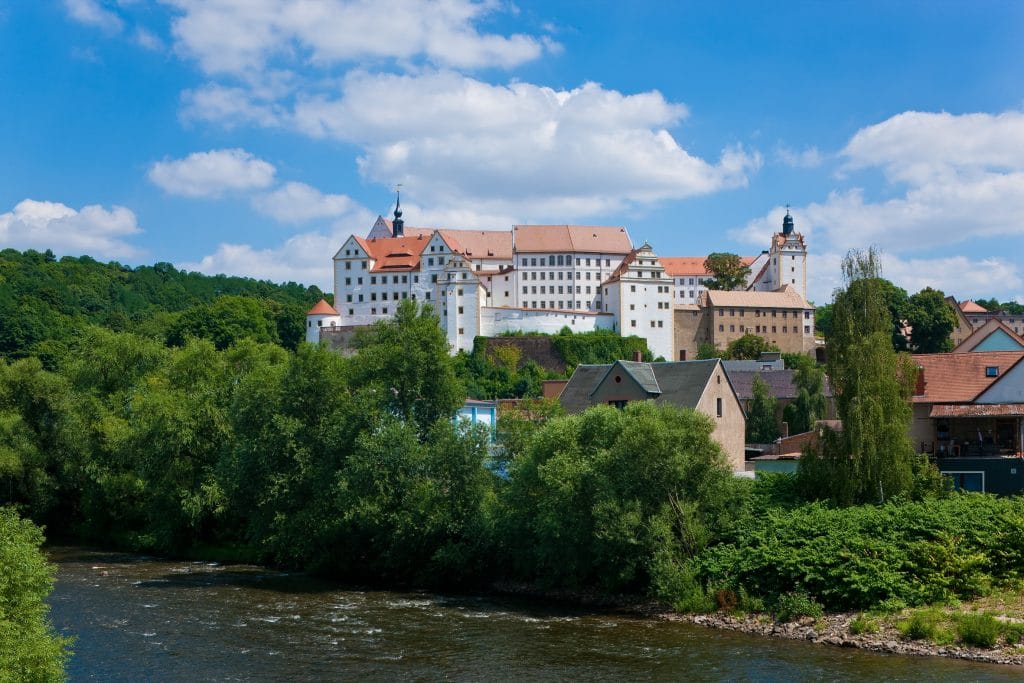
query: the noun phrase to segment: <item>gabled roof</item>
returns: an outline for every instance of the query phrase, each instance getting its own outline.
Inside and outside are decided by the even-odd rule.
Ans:
[[[753,386],[755,378],[760,378],[767,386],[770,394],[777,399],[795,399],[800,392],[794,381],[796,371],[788,369],[764,371],[760,370],[731,370],[728,364],[735,361],[725,361],[723,365],[738,397],[742,400],[748,400],[753,398]],[[832,397],[830,385],[826,376],[823,382],[822,394],[826,397]]]
[[[997,318],[993,318],[988,320],[982,325],[973,331],[970,335],[954,348],[952,352],[956,353],[972,351],[997,332],[1001,332],[1008,336],[1012,342],[1016,343],[1024,351],[1024,338],[1019,335]]]
[[[960,309],[965,313],[988,313],[989,311],[972,300],[968,300],[960,303]]]
[[[552,225],[515,225],[513,228],[515,249],[519,253],[546,253],[573,252],[611,254],[628,254],[633,248],[625,228],[612,226]]]
[[[325,299],[321,298],[307,313],[306,315],[339,315],[336,309],[327,303]]]
[[[463,255],[470,259],[492,259],[509,260],[513,259],[512,235],[509,231],[438,229],[437,232],[452,251]]]
[[[619,365],[643,386],[655,388],[661,393],[651,400],[664,401],[677,406],[695,408],[718,364],[719,359],[693,361],[650,363],[619,361],[615,364],[579,365],[560,395],[559,400],[568,413],[581,412],[592,405],[590,396],[613,367]]]
[[[994,352],[919,354],[911,356],[923,373],[918,380],[918,394],[911,399],[916,403],[970,403],[998,380],[1024,357],[1024,351],[998,351]],[[988,376],[985,370],[990,367],[996,367],[996,376]]]
[[[614,363],[609,365],[605,376],[613,372],[617,367],[621,369],[638,383],[640,387],[649,394],[660,394],[662,393],[650,363],[618,360]]]
[[[630,265],[635,261],[637,253],[637,249],[633,249],[625,257],[616,269],[606,280],[603,284],[608,284],[618,282],[621,278],[628,270]]]
[[[435,229],[433,228],[428,228],[404,226],[403,231],[405,237],[417,237],[421,235],[425,237],[430,237],[433,233]],[[386,219],[382,219],[384,223],[387,227],[389,232],[393,235],[394,230],[393,225],[393,221]]]
[[[705,269],[704,264],[706,257],[660,257],[660,261],[664,267],[666,275],[671,277],[692,276],[709,276],[713,274]],[[756,260],[756,257],[745,257],[740,257],[742,265],[749,266]]]
[[[795,288],[788,284],[779,289],[772,291],[743,291],[709,290],[704,291],[708,305],[719,307],[793,308],[808,309],[813,308]]]
[[[394,238],[366,238],[356,237],[355,239],[373,260],[374,264],[370,271],[374,273],[385,272],[398,272],[415,270],[419,268],[420,256],[429,242],[426,235],[418,234]]]

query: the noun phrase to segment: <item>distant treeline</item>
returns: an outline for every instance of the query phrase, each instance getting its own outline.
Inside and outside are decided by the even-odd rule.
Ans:
[[[304,287],[295,283],[278,284],[241,277],[213,276],[179,270],[167,262],[133,268],[114,262],[103,264],[87,256],[56,258],[49,250],[45,252],[0,250],[0,357],[11,359],[37,355],[51,368],[67,346],[91,324],[115,331],[128,331],[163,342],[179,345],[190,336],[210,339],[221,349],[245,337],[294,349],[304,336],[305,311],[324,295],[317,287]]]

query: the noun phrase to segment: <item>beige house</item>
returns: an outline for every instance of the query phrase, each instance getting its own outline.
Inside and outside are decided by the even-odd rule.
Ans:
[[[722,351],[733,341],[747,334],[759,335],[786,353],[811,353],[817,348],[814,333],[814,307],[789,284],[775,291],[738,291],[704,290],[695,306],[677,305],[674,310],[675,357],[681,360],[695,358],[700,345],[709,343]]]
[[[721,446],[733,471],[743,471],[745,457],[745,414],[720,359],[702,361],[649,363],[625,361],[598,365],[579,365],[559,396],[559,401],[568,413],[578,413],[593,405],[602,404],[624,407],[629,401],[644,400],[664,401],[680,407],[691,408],[710,417],[716,423],[712,436]]]

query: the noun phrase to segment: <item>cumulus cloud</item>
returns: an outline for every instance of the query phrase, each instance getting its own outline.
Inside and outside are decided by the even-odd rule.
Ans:
[[[119,33],[124,27],[124,21],[113,11],[106,8],[97,0],[65,0],[64,4],[69,17],[81,23],[97,27],[110,33]]]
[[[447,0],[443,2],[423,2],[419,0],[326,0],[296,3],[285,0],[163,0],[179,12],[171,27],[179,52],[197,60],[203,70],[211,74],[239,74],[262,70],[271,59],[302,61],[321,66],[374,59],[410,62],[420,59],[436,64],[459,68],[510,67],[538,58],[552,41],[521,34],[507,36],[480,32],[476,27],[479,22],[503,8],[497,1]]]
[[[89,205],[77,210],[60,203],[25,199],[8,212],[0,214],[0,244],[18,249],[52,250],[61,254],[85,254],[102,259],[127,259],[140,257],[141,251],[124,239],[140,232],[135,214],[125,207],[113,206],[108,210],[98,205]]]
[[[872,198],[862,187],[852,186],[832,191],[824,200],[793,209],[798,229],[809,237],[812,250],[833,254],[837,266],[840,253],[874,244],[882,250],[892,279],[912,292],[930,283],[960,297],[1010,293],[1022,283],[1018,268],[1006,260],[965,255],[982,253],[1001,254],[1021,248],[1024,234],[1024,150],[1024,112],[954,115],[946,113],[905,112],[858,131],[839,154],[842,161],[839,181],[849,181],[853,172],[879,172],[887,182],[884,198]],[[766,231],[778,229],[784,210],[778,207],[730,233],[734,239],[752,245],[761,244]],[[840,283],[819,283],[820,291]]]
[[[365,150],[358,160],[361,172],[373,181],[390,184],[398,180],[438,206],[457,206],[472,202],[488,203],[501,214],[518,213],[524,203],[539,213],[575,218],[621,209],[631,204],[681,198],[746,185],[749,173],[760,167],[760,155],[737,146],[724,149],[717,163],[705,161],[682,148],[667,129],[680,123],[688,113],[684,105],[669,102],[657,91],[627,95],[592,82],[571,90],[560,90],[519,82],[497,86],[446,70],[415,75],[351,73],[344,80],[340,97],[312,96],[299,99],[294,108],[294,126],[313,137],[328,137],[356,144]],[[367,107],[365,103],[393,101],[396,93],[415,107]]]
[[[194,153],[183,159],[156,162],[149,168],[148,175],[151,181],[169,193],[190,197],[219,197],[227,191],[261,189],[270,186],[274,181],[275,167],[242,149],[222,149]]]
[[[214,253],[194,262],[180,263],[181,268],[209,274],[226,274],[253,277],[277,282],[294,281],[309,285],[316,285],[327,291],[333,290],[333,272],[331,256],[351,233],[337,232],[329,234],[310,232],[293,236],[279,246],[270,248],[256,248],[247,244],[221,244]]]
[[[259,195],[253,198],[253,205],[261,212],[270,216],[283,223],[301,223],[315,219],[336,218],[352,212],[362,210],[357,203],[344,194],[324,194],[315,188],[301,182],[288,182],[271,192]]]

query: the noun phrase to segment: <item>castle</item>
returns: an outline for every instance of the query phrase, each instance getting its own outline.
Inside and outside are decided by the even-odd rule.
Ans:
[[[709,293],[704,284],[712,275],[703,269],[703,257],[660,258],[648,243],[634,248],[625,227],[570,225],[514,225],[511,231],[471,230],[405,227],[399,198],[391,222],[379,216],[366,237],[350,236],[334,256],[334,307],[321,300],[307,315],[307,341],[319,343],[322,330],[349,329],[392,317],[400,300],[408,299],[433,305],[453,353],[472,349],[474,338],[516,331],[554,333],[566,327],[578,333],[602,329],[645,338],[653,354],[669,360],[693,358],[700,343],[725,344],[730,337],[722,321],[720,330],[706,320],[709,311],[751,317],[786,314],[785,332],[774,341],[783,349],[807,352],[813,348],[813,307],[806,302],[807,250],[802,236],[794,230],[793,219],[787,211],[782,231],[773,235],[769,250],[743,260],[751,269],[745,300],[717,305],[716,301],[740,292]],[[755,325],[736,324],[730,324],[735,337],[755,330]],[[789,323],[789,316],[801,318],[801,325]],[[765,320],[765,337],[773,340]]]

